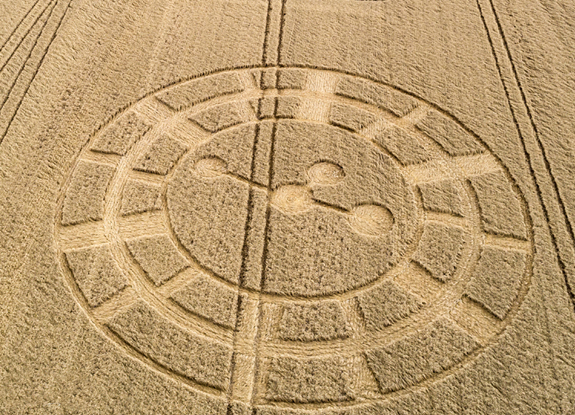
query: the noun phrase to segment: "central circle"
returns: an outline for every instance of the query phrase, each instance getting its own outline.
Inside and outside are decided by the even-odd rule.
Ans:
[[[291,120],[278,120],[244,125],[215,134],[206,142],[185,156],[177,168],[168,186],[167,198],[170,222],[178,240],[204,269],[217,277],[249,289],[278,295],[321,296],[344,292],[368,284],[387,272],[403,257],[415,237],[417,218],[413,193],[393,160],[368,141],[343,129],[328,125]]]

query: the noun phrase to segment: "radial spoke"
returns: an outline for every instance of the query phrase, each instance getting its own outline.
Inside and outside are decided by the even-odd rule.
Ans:
[[[446,165],[436,160],[431,160],[423,163],[406,166],[403,170],[407,180],[413,184],[417,184],[430,182],[450,179],[451,175]]]
[[[164,218],[164,213],[161,211],[154,211],[152,212],[148,212],[127,216],[120,219],[118,224],[120,237],[123,239],[128,239],[164,233],[168,233],[168,228],[166,225]]]
[[[394,279],[396,283],[406,290],[415,294],[427,302],[431,302],[437,294],[443,288],[444,284],[435,278],[432,277],[427,271],[417,264],[412,262],[406,269],[406,270],[398,274]]]
[[[422,103],[418,103],[420,104],[403,117],[395,122],[400,126],[405,127],[410,130],[415,129],[415,125],[427,115],[430,109],[429,106]]]
[[[464,227],[466,227],[470,224],[466,218],[457,216],[447,213],[429,211],[425,211],[425,216],[426,220],[428,220],[445,223],[446,224]]]
[[[316,121],[319,122],[329,123],[330,112],[331,106],[331,102],[314,98],[310,98],[306,97],[302,99],[300,106],[298,110],[298,117],[299,119]]]
[[[372,140],[382,131],[386,128],[393,124],[388,120],[381,117],[372,123],[361,129],[358,133],[364,137],[368,138]],[[374,143],[375,145],[379,147],[378,143]]]
[[[305,89],[310,91],[331,94],[335,92],[337,83],[340,79],[340,75],[331,72],[323,71],[314,71],[308,75]]]
[[[513,249],[528,252],[530,252],[531,248],[531,243],[528,241],[520,240],[515,238],[505,237],[489,234],[485,234],[485,245],[490,246],[503,248],[508,249]]]
[[[59,228],[60,244],[61,250],[65,252],[73,249],[77,249],[95,245],[103,244],[108,242],[104,230],[104,224],[102,220],[97,222],[89,222],[76,225],[65,226]]]
[[[452,158],[453,166],[462,170],[465,177],[468,177],[476,175],[481,175],[502,170],[501,168],[493,156],[489,154],[479,154],[470,156],[456,157]]]
[[[411,183],[415,184],[445,180],[452,178],[453,172],[459,172],[465,177],[469,177],[493,172],[502,170],[490,154],[480,154],[471,156],[449,157],[443,161],[433,160],[418,164],[408,166],[403,169],[406,176]]]
[[[457,305],[451,313],[451,318],[462,328],[484,345],[501,329],[502,322],[496,317],[479,304],[465,297],[459,301]]]
[[[170,132],[176,138],[180,140],[191,147],[194,147],[207,140],[211,137],[210,133],[206,131],[193,122],[187,118],[180,118],[169,126],[168,132]]]
[[[163,183],[165,179],[165,176],[160,175],[153,173],[146,172],[137,170],[133,170],[129,172],[129,179],[147,182],[147,183],[154,184],[158,185]]]
[[[84,152],[81,157],[82,160],[91,161],[106,164],[117,166],[121,158],[121,156],[115,154],[111,154],[103,153],[95,151],[89,151]]]
[[[368,365],[365,355],[361,354],[353,357],[352,360],[353,364],[352,375],[352,387],[357,395],[366,399],[375,399],[380,398],[381,394],[379,390],[379,385]]]
[[[94,316],[101,322],[105,322],[114,316],[117,312],[128,308],[136,302],[139,298],[136,291],[131,287],[127,287],[111,298],[99,306],[93,309]]]
[[[152,125],[159,123],[173,116],[174,116],[175,112],[169,107],[154,96],[149,98],[138,104],[138,105],[134,110],[143,117],[146,121]]]
[[[170,297],[173,293],[179,290],[184,287],[196,278],[201,271],[200,271],[193,266],[183,270],[174,277],[169,280],[157,289],[158,293],[162,296],[166,298]]]

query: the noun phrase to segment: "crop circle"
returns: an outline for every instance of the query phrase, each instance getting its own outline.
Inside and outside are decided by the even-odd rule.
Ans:
[[[95,324],[123,350],[190,387],[246,407],[292,407],[297,410],[367,405],[449,374],[496,341],[514,315],[530,285],[532,240],[522,197],[504,167],[487,147],[452,117],[420,99],[392,87],[343,73],[297,68],[256,68],[227,71],[188,80],[155,92],[126,109],[93,135],[78,157],[62,189],[57,220],[57,246],[62,269],[74,295]]]

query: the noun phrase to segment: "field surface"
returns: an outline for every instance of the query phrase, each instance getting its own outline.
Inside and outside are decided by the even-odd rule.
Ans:
[[[566,0],[167,0],[86,1],[82,0],[0,0],[0,414],[376,415],[421,414],[575,414],[575,6]]]

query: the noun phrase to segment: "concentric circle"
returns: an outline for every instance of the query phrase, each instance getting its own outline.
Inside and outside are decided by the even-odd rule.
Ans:
[[[404,257],[409,245],[413,244],[418,224],[414,194],[396,162],[374,144],[361,137],[337,127],[307,121],[279,119],[262,121],[224,130],[186,155],[175,169],[167,191],[167,206],[172,230],[189,255],[207,272],[233,284],[243,286],[252,281],[251,288],[280,296],[328,296],[364,286],[380,278]]]
[[[222,72],[186,81],[154,93],[125,110],[94,135],[79,156],[62,191],[57,231],[59,253],[69,286],[94,323],[125,351],[193,388],[246,407],[291,407],[301,411],[357,405],[382,400],[396,393],[452,373],[495,341],[512,319],[529,287],[532,243],[523,200],[503,166],[482,143],[449,115],[399,90],[358,77],[327,71],[294,68],[258,68]]]

